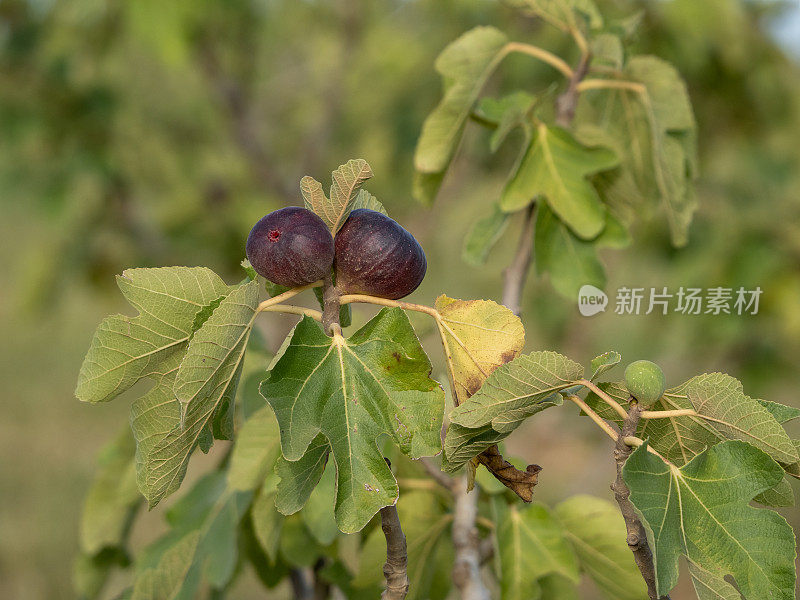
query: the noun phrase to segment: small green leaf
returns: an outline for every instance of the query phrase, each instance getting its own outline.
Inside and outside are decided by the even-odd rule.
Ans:
[[[772,507],[785,507],[794,506],[795,502],[793,490],[787,475],[774,487],[761,493],[754,497],[754,501]]]
[[[272,406],[280,423],[284,458],[290,461],[299,461],[320,432],[330,443],[337,470],[336,520],[340,530],[347,532],[359,531],[381,507],[394,503],[397,497],[397,484],[374,440],[381,434],[387,433],[405,453],[414,458],[433,455],[440,451],[439,433],[441,425],[444,398],[440,386],[428,377],[431,366],[405,314],[399,309],[385,309],[349,338],[326,336],[313,320],[306,317],[296,327],[289,345],[261,387],[262,394]]]
[[[491,446],[498,443],[507,437],[508,433],[501,433],[496,431],[489,426],[474,428],[464,427],[451,422],[447,430],[444,443],[444,455],[442,459],[442,470],[447,473],[454,473],[476,456]],[[554,405],[546,402],[544,408]]]
[[[267,475],[272,473],[276,462],[280,454],[280,434],[277,422],[271,409],[267,406],[264,406],[251,415],[238,432],[231,456],[228,472],[228,480],[230,488],[240,491],[249,491],[259,488]]]
[[[559,574],[578,584],[579,578],[577,561],[572,549],[568,544],[560,524],[553,517],[547,507],[540,503],[535,503],[519,511],[516,505],[511,505],[500,515],[495,533],[497,547],[499,554],[500,578],[502,598],[510,600],[531,598],[531,589],[537,587],[538,579],[551,574]]]
[[[280,538],[284,517],[277,509],[275,505],[275,500],[277,488],[277,476],[272,474],[266,477],[260,490],[253,503],[250,515],[252,520],[253,531],[259,544],[271,561],[275,563],[277,559]]]
[[[105,548],[118,548],[123,546],[130,523],[140,503],[141,497],[137,489],[134,458],[135,444],[127,425],[123,432],[102,450],[99,459],[99,467],[85,500],[80,523],[80,543],[82,552],[93,556]]]
[[[194,587],[198,584],[193,580],[187,581],[192,562],[200,537],[200,532],[196,531],[186,535],[177,543],[166,551],[156,567],[146,570],[136,579],[130,600],[170,600],[177,598],[183,586],[191,583],[190,587]]]
[[[516,172],[508,182],[501,197],[500,206],[505,212],[514,212],[528,206],[536,197],[543,196],[554,213],[579,237],[587,240],[595,238],[605,227],[605,209],[598,194],[586,178],[590,175],[613,168],[619,163],[615,153],[604,147],[590,148],[582,145],[565,130],[540,123],[536,129],[525,154]]]
[[[578,495],[570,498],[559,504],[555,509],[556,515],[567,533],[567,538],[579,559],[581,570],[587,573],[608,600],[646,600],[647,596],[645,585],[626,542],[627,533],[624,522],[618,507],[605,500],[587,495]]]
[[[591,362],[590,369],[592,373],[590,379],[594,381],[621,362],[621,355],[615,351],[608,351],[594,358]]]
[[[279,542],[281,556],[289,565],[297,567],[312,567],[323,553],[323,549],[318,545],[308,531],[299,515],[294,515],[284,520],[283,526]]]
[[[616,35],[609,33],[603,33],[594,37],[591,42],[592,56],[593,64],[599,64],[611,67],[617,69],[622,69],[624,60],[624,49],[621,39]]]
[[[324,220],[329,223],[332,233],[336,233],[346,220],[356,198],[356,194],[363,182],[372,177],[373,173],[368,163],[362,159],[353,159],[342,165],[332,172],[332,184],[330,190],[330,201],[326,206]]]
[[[485,263],[489,253],[496,243],[502,236],[507,227],[510,215],[502,211],[495,203],[490,214],[478,220],[473,226],[465,239],[462,257],[466,263],[479,267]]]
[[[72,577],[74,591],[80,600],[93,600],[100,598],[109,576],[114,568],[124,568],[130,565],[130,561],[125,552],[118,548],[107,548],[94,555],[80,554],[73,564]]]
[[[598,258],[594,243],[585,241],[574,235],[570,229],[561,222],[546,205],[542,204],[539,208],[535,228],[535,251],[537,270],[540,274],[549,273],[551,284],[563,297],[577,301],[579,289],[584,285],[589,284],[601,289],[606,285],[605,269]]]
[[[781,404],[776,402],[759,399],[757,399],[757,402],[767,409],[780,424],[784,424],[800,417],[800,408],[793,407]]]
[[[530,13],[543,19],[560,29],[567,31],[572,28],[578,28],[581,19],[585,19],[588,25],[593,29],[602,28],[603,24],[602,16],[593,0],[506,0],[507,3],[518,8],[526,10]]]
[[[692,185],[697,170],[696,125],[686,87],[679,74],[669,63],[652,56],[635,56],[629,60],[623,71],[627,80],[642,84],[642,89],[620,89],[602,90],[583,95],[575,119],[578,138],[584,142],[602,143],[614,148],[621,160],[621,167],[593,179],[609,206],[628,223],[650,206],[662,203],[674,245],[679,246],[686,244],[689,225],[696,206]]]
[[[424,173],[417,170],[414,174],[412,185],[412,196],[419,202],[427,206],[432,206],[444,180],[445,171],[433,173]]]
[[[137,562],[137,575],[134,586],[134,598],[153,600],[190,600],[196,597],[203,580],[216,590],[225,588],[233,576],[238,557],[238,535],[242,518],[250,506],[253,496],[252,492],[236,492],[226,488],[225,472],[214,471],[201,479],[168,510],[166,518],[172,529],[141,552]]]
[[[374,196],[366,190],[360,188],[352,204],[352,210],[361,209],[366,209],[376,211],[388,216],[388,213],[383,204]]]
[[[529,122],[528,115],[536,102],[536,97],[522,91],[518,91],[498,99],[492,98],[484,98],[479,104],[476,110],[477,115],[482,119],[496,126],[490,140],[490,152],[495,152],[505,140],[509,133],[515,128],[520,126],[529,129]]]
[[[729,441],[710,448],[679,468],[668,464],[648,451],[646,445],[636,449],[627,461],[623,471],[625,481],[631,491],[631,500],[640,512],[652,534],[658,594],[667,594],[678,582],[678,560],[681,554],[719,580],[731,575],[744,598],[793,599],[795,582],[795,540],[792,530],[781,516],[766,509],[758,509],[748,505],[754,496],[777,485],[784,476],[780,466],[765,453],[745,442]]]
[[[343,224],[353,207],[357,192],[364,181],[372,177],[373,173],[368,163],[362,159],[353,159],[338,167],[332,174],[332,184],[330,190],[330,198],[326,197],[320,183],[310,176],[306,176],[301,179],[301,190],[306,208],[313,211],[324,220],[334,235]],[[363,203],[368,198],[362,198]]]
[[[631,235],[626,225],[620,220],[615,217],[611,211],[606,212],[606,225],[602,232],[593,242],[597,248],[605,248],[622,249],[628,247],[632,241]]]

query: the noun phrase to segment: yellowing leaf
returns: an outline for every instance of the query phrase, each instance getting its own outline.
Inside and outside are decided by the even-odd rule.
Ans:
[[[456,387],[454,392],[459,403],[463,402],[478,390],[489,375],[500,366],[516,358],[524,347],[524,328],[520,319],[507,308],[492,301],[484,300],[458,300],[442,295],[437,298],[435,306],[440,315],[449,357],[449,361]]]

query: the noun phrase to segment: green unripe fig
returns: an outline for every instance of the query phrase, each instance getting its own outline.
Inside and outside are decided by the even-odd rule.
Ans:
[[[641,404],[648,407],[661,398],[666,388],[666,382],[664,374],[661,368],[656,364],[650,361],[644,360],[639,360],[629,364],[625,371],[625,383],[628,390],[633,397]]]

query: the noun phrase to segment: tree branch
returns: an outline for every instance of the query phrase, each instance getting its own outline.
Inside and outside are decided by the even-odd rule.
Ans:
[[[478,492],[471,493],[467,491],[466,478],[463,478],[459,483],[455,497],[454,516],[452,528],[452,535],[455,551],[455,559],[452,574],[454,584],[459,589],[462,600],[490,600],[489,592],[482,580],[480,572],[482,562],[481,558],[480,539],[475,525],[478,513]]]
[[[615,446],[614,457],[616,464],[617,477],[611,487],[624,519],[627,532],[627,543],[633,553],[635,561],[647,585],[648,597],[652,600],[670,600],[668,595],[659,597],[656,591],[655,572],[652,552],[648,543],[645,529],[635,510],[634,506],[629,498],[631,492],[623,480],[623,468],[626,461],[632,452],[632,448],[626,444],[625,439],[635,435],[641,414],[641,408],[634,400],[623,424],[622,433],[618,438]]]
[[[578,65],[573,72],[567,88],[556,100],[556,124],[562,127],[568,127],[571,123],[574,117],[580,93],[579,85],[588,72],[591,55],[588,50],[584,49]]]
[[[330,274],[324,279],[323,288],[323,308],[322,321],[323,329],[326,335],[330,335],[331,325],[339,323],[340,313],[340,296],[339,292],[333,284],[332,277]]]
[[[515,314],[519,316],[522,295],[532,257],[535,219],[534,221],[535,204],[531,203],[527,209],[516,252],[512,261],[505,270],[504,277],[503,304]]]
[[[314,600],[314,590],[313,575],[310,568],[294,568],[289,571],[289,578],[295,600]]]
[[[386,587],[381,596],[381,600],[403,600],[408,593],[409,583],[407,572],[407,564],[408,560],[406,539],[401,527],[396,505],[383,507],[380,511],[382,530],[386,539],[387,547],[387,558],[383,570],[386,581]]]
[[[422,457],[418,461],[423,467],[428,475],[437,483],[449,491],[454,492],[456,481],[445,473],[432,461],[426,457]]]

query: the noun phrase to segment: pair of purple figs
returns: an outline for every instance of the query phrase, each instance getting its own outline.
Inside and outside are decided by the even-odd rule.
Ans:
[[[427,266],[424,252],[417,240],[394,220],[379,212],[367,209],[354,209],[333,238],[322,218],[309,210],[299,207],[287,207],[273,212],[260,219],[250,232],[246,245],[246,255],[256,272],[273,283],[288,287],[296,287],[324,279],[334,270],[337,290],[344,294],[365,294],[390,299],[399,299],[413,292],[423,280]]]

